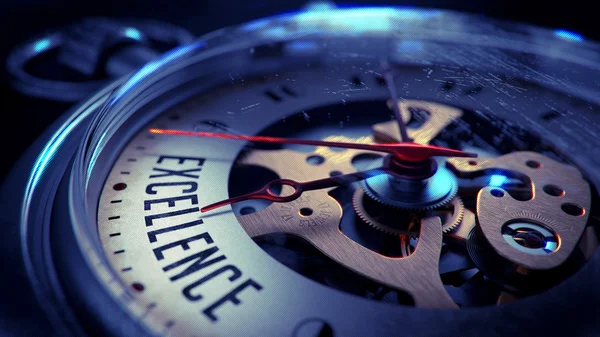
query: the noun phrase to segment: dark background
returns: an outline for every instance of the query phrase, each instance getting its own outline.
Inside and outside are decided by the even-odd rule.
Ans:
[[[0,58],[3,70],[7,53],[17,44],[49,30],[77,21],[86,16],[135,17],[156,19],[179,25],[198,35],[226,26],[237,24],[262,17],[295,10],[304,6],[308,1],[290,0],[230,0],[208,1],[173,0],[167,1],[145,0],[109,0],[103,1],[57,0],[51,1],[29,0],[5,0],[0,5],[0,28],[3,32],[0,47]],[[578,32],[591,39],[600,40],[600,27],[598,15],[593,6],[594,2],[587,0],[550,1],[496,0],[462,1],[452,0],[370,1],[346,1],[337,3],[349,4],[400,5],[448,9],[471,12],[486,16],[531,23],[552,28],[562,28]],[[0,141],[2,152],[0,156],[0,182],[14,162],[29,145],[57,116],[57,112],[66,110],[70,105],[26,98],[14,92],[3,80],[0,86],[0,128]]]

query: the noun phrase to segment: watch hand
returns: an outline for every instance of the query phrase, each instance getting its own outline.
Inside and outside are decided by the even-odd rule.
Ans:
[[[392,74],[388,64],[383,62],[384,71],[383,72],[384,79],[390,94],[391,99],[393,103],[392,105],[395,117],[397,121],[399,127],[400,135],[400,140],[403,142],[413,142],[408,135],[406,126],[402,118],[401,112],[398,105],[399,98],[398,100],[397,92]]]
[[[476,153],[465,152],[448,148],[430,145],[425,145],[408,142],[391,143],[381,144],[368,144],[311,140],[283,138],[279,137],[237,135],[208,132],[195,132],[178,130],[162,129],[149,129],[150,133],[157,134],[176,135],[230,139],[243,140],[255,142],[281,144],[291,144],[320,146],[344,148],[365,150],[388,153],[402,160],[410,162],[420,162],[434,156],[451,157],[477,157]]]
[[[288,179],[280,179],[274,180],[268,183],[262,188],[254,192],[220,201],[201,208],[201,212],[205,212],[213,210],[217,208],[250,199],[259,199],[268,200],[274,202],[289,202],[295,200],[301,196],[303,192],[328,188],[345,185],[352,183],[377,175],[391,172],[388,167],[382,166],[383,167],[363,171],[305,182],[299,182]],[[281,196],[272,192],[271,188],[282,185],[289,186],[294,189],[293,193]]]

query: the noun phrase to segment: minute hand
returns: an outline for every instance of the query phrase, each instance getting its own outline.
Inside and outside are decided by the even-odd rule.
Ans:
[[[305,182],[299,182],[288,179],[282,179],[274,180],[268,183],[262,189],[243,195],[223,200],[206,206],[201,208],[201,212],[206,212],[231,204],[251,199],[259,199],[268,200],[274,202],[290,202],[299,198],[303,192],[329,188],[339,186],[350,184],[377,175],[387,173],[392,173],[388,167],[383,166],[379,168],[321,179]],[[275,194],[271,188],[283,185],[293,187],[294,191],[290,194],[282,195]]]
[[[451,157],[477,157],[477,154],[473,153],[465,152],[448,148],[430,145],[425,145],[408,142],[403,142],[380,144],[367,144],[313,140],[295,139],[278,137],[238,135],[208,132],[194,132],[178,130],[162,129],[149,129],[149,132],[155,134],[176,135],[241,140],[264,143],[308,145],[317,146],[333,147],[364,150],[387,153],[391,154],[400,159],[411,162],[417,162],[422,161],[434,156]]]

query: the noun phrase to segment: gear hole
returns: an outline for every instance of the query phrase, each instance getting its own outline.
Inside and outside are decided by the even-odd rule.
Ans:
[[[322,164],[325,162],[325,158],[319,155],[310,155],[312,156],[308,156],[306,160],[308,164],[315,166],[317,166]]]
[[[533,160],[529,160],[525,163],[528,167],[536,169],[541,168],[542,164],[538,162]]]
[[[559,197],[563,196],[565,193],[565,191],[561,188],[555,185],[546,185],[543,187],[543,191],[547,194],[552,196]]]
[[[331,177],[342,175],[342,172],[335,170],[333,171],[331,171],[330,174]]]
[[[529,221],[530,220],[517,220],[504,225],[502,229],[502,237],[513,247],[528,254],[539,255],[549,254],[557,250],[558,250],[560,241],[558,237],[552,230],[541,224]]]
[[[567,214],[573,216],[583,216],[585,213],[585,209],[578,205],[571,203],[565,203],[561,205],[561,209]]]
[[[254,207],[248,206],[244,206],[246,207],[242,207],[239,212],[241,214],[239,215],[244,215],[251,214],[256,212],[256,209]]]
[[[497,197],[499,198],[504,196],[504,192],[502,190],[498,189],[492,189],[490,192],[491,195],[495,197]]]
[[[313,210],[310,208],[302,208],[299,210],[299,214],[302,216],[307,217],[312,215],[313,214]]]

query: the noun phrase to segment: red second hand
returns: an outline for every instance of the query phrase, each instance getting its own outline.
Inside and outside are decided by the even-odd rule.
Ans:
[[[367,144],[310,140],[263,136],[256,136],[238,135],[208,132],[195,132],[178,130],[162,129],[153,128],[148,131],[154,134],[174,135],[215,138],[242,140],[265,143],[307,145],[333,147],[365,150],[379,152],[389,153],[402,160],[410,162],[420,162],[434,156],[453,157],[477,157],[477,153],[471,153],[442,147],[405,142],[380,144]]]

